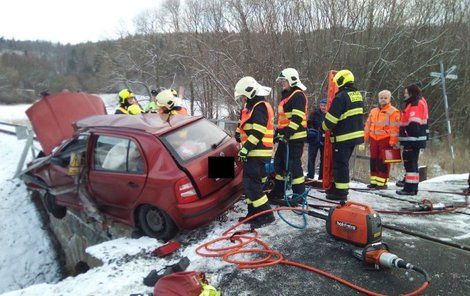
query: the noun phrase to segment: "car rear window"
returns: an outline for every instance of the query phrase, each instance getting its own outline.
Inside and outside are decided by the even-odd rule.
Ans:
[[[230,136],[216,125],[206,119],[202,119],[200,120],[178,129],[175,131],[164,135],[162,139],[173,153],[183,162],[190,160],[204,154],[213,149],[213,145],[219,145],[228,140]]]

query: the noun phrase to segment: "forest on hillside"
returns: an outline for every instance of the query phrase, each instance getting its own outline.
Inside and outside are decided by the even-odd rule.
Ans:
[[[295,67],[306,85],[311,107],[325,94],[327,73],[331,69],[349,68],[355,74],[358,88],[365,94],[368,109],[376,104],[376,93],[384,88],[392,91],[395,105],[400,107],[404,85],[419,82],[430,106],[430,126],[433,131],[445,132],[445,115],[440,85],[431,85],[430,72],[439,71],[439,61],[443,62],[446,68],[456,64],[458,80],[447,80],[447,88],[453,129],[460,135],[468,135],[470,131],[469,117],[470,109],[469,87],[470,27],[470,0],[426,0],[346,1],[310,0],[297,1],[275,0],[185,0],[166,0],[159,9],[144,12],[135,19],[136,33],[123,34],[120,39],[74,45],[55,44],[43,41],[17,41],[0,38],[0,103],[33,102],[41,91],[55,92],[64,89],[97,93],[113,93],[124,87],[129,87],[138,94],[147,95],[152,87],[185,87],[185,95],[207,118],[217,117],[217,108],[223,106],[232,112],[229,117],[235,118],[238,107],[233,97],[233,86],[243,75],[251,75],[264,84],[276,88],[275,79],[282,68]],[[274,105],[278,99],[275,91],[271,99]]]

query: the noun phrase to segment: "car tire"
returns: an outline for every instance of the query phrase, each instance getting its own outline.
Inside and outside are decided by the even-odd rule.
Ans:
[[[137,215],[140,228],[144,233],[145,235],[161,240],[165,242],[175,237],[178,232],[178,228],[170,216],[163,211],[153,206],[149,205],[144,205],[139,208]]]
[[[48,212],[54,216],[55,218],[60,219],[64,218],[66,215],[67,209],[66,207],[57,205],[55,196],[47,192],[44,197],[44,203],[46,208]]]

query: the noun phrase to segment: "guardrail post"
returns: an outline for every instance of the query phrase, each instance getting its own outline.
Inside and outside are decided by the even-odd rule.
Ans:
[[[25,126],[15,126],[16,135],[18,140],[21,140],[26,139],[26,142],[24,147],[19,161],[17,167],[15,174],[12,178],[17,178],[22,171],[26,158],[29,149],[33,149],[33,144],[34,134],[31,129]],[[33,155],[34,157],[34,152]]]

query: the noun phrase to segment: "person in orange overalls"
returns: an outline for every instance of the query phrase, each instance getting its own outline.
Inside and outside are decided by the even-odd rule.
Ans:
[[[378,95],[379,106],[371,110],[366,123],[364,131],[365,144],[370,144],[370,184],[366,187],[373,189],[386,189],[390,171],[390,164],[384,163],[383,154],[385,149],[392,147],[397,148],[399,147],[398,141],[400,120],[400,111],[391,105],[391,92],[387,90],[382,90]]]

